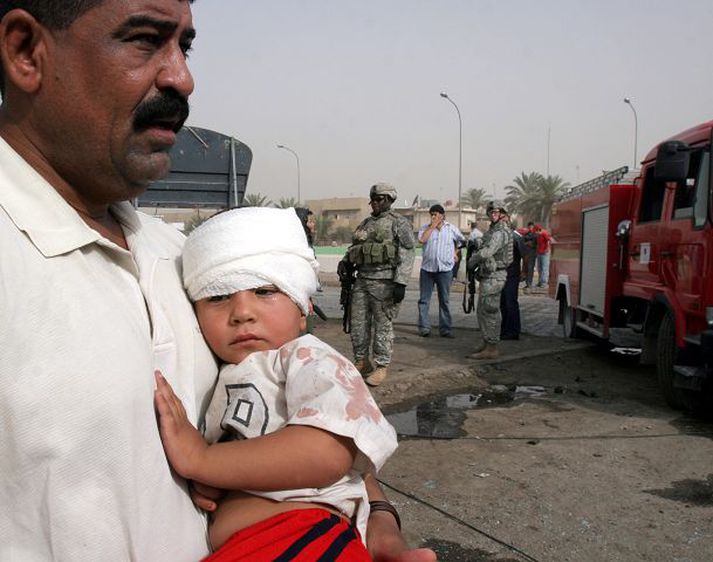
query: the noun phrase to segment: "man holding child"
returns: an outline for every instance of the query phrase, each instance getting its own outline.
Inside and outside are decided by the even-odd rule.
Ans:
[[[216,361],[204,341],[179,275],[183,237],[166,224],[135,212],[129,202],[170,169],[168,152],[187,116],[193,81],[185,60],[195,34],[189,0],[79,0],[74,2],[18,0],[0,3],[0,80],[3,102],[0,108],[0,319],[0,412],[0,478],[0,560],[197,560],[208,554],[205,516],[193,507],[186,481],[174,475],[164,455],[153,405],[154,371],[160,370],[182,401],[192,424],[202,419],[217,375]],[[406,552],[391,514],[378,512],[369,520],[376,533],[366,537],[375,559],[432,560],[432,552]],[[200,506],[216,509],[213,499],[196,496]]]

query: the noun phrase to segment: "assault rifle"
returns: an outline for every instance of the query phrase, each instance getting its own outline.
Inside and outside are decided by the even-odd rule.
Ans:
[[[462,305],[463,311],[467,314],[471,313],[474,309],[476,286],[476,278],[479,266],[471,267],[469,265],[470,257],[476,253],[479,245],[476,240],[468,241],[466,253],[466,276],[467,280],[464,287]]]
[[[313,301],[312,300],[312,305],[314,313],[323,321],[327,321],[328,318],[322,309]]]
[[[355,279],[356,268],[354,264],[345,259],[338,263],[337,272],[341,286],[340,303],[343,311],[343,318],[342,323],[344,333],[350,333],[351,329],[351,297],[352,289]]]

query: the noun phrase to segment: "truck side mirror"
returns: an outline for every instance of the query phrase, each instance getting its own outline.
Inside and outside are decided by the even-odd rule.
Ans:
[[[615,236],[619,242],[618,246],[619,252],[618,269],[622,271],[624,270],[624,260],[626,243],[631,231],[632,221],[628,219],[626,219],[619,222],[616,229]]]
[[[681,181],[686,178],[689,170],[690,154],[690,150],[688,145],[681,141],[666,141],[660,145],[658,149],[654,171],[654,179],[662,181]]]
[[[619,222],[617,226],[616,232],[615,234],[616,238],[623,242],[627,239],[630,233],[632,221],[627,219]]]

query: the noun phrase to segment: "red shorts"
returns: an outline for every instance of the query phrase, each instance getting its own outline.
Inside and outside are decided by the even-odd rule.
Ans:
[[[279,514],[234,533],[222,547],[204,560],[204,562],[230,562],[235,561],[258,562],[285,562],[289,561],[308,562],[365,562],[371,560],[356,528],[349,524],[342,518],[335,515],[323,508],[293,510]]]

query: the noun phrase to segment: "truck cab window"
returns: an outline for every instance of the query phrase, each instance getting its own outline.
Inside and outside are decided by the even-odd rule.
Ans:
[[[708,207],[711,188],[710,179],[710,150],[701,153],[700,163],[696,183],[696,193],[694,207],[694,227],[703,227],[706,221],[708,214]]]
[[[688,174],[685,179],[676,183],[673,211],[673,219],[681,219],[693,217],[694,213],[694,206],[697,194],[698,177],[701,164],[702,151],[691,152],[691,155]]]
[[[654,177],[654,167],[650,166],[646,171],[639,212],[639,222],[646,222],[659,221],[661,217],[665,192],[665,182],[658,180]]]

